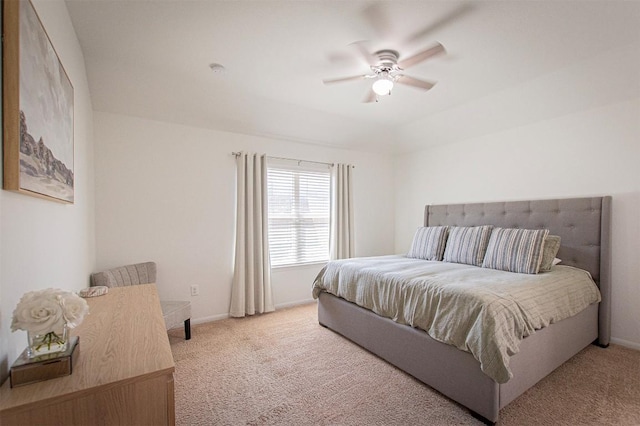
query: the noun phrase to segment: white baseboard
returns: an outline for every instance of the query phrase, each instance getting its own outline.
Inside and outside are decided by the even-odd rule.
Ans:
[[[191,320],[191,324],[200,324],[225,319],[230,317],[231,316],[227,313],[228,314],[220,314],[206,317],[198,318],[192,318]]]
[[[276,310],[277,309],[281,309],[300,305],[307,304],[314,302],[316,302],[316,300],[312,298],[308,299],[298,301],[279,304],[275,305]]]
[[[210,316],[198,318],[191,318],[191,324],[196,325],[194,324],[199,324],[216,321],[229,318],[231,316],[227,313],[228,314],[221,314]],[[299,305],[308,304],[316,301],[312,298],[298,301],[279,304],[275,305],[276,310],[281,309],[287,308]]]
[[[633,342],[617,338],[611,338],[611,343],[637,350],[640,350],[640,343]]]

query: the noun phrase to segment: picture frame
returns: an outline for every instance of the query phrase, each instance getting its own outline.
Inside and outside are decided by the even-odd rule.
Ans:
[[[38,15],[30,0],[2,1],[3,38],[2,43],[3,99],[3,189],[64,203],[74,204],[74,90],[70,80]]]

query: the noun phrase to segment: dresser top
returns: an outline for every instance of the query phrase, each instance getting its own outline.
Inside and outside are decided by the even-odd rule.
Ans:
[[[35,404],[39,405],[77,398],[83,394],[97,391],[101,388],[130,380],[134,378],[151,377],[174,372],[174,363],[155,284],[145,284],[125,287],[110,288],[107,295],[87,299],[90,309],[82,324],[71,331],[71,335],[76,335],[80,337],[78,359],[74,363],[72,375],[14,388],[10,388],[8,379],[0,389],[0,412],[15,409],[24,409],[26,405]]]

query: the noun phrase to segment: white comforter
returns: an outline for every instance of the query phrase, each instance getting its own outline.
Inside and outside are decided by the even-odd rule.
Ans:
[[[600,292],[587,271],[565,266],[556,266],[549,272],[533,275],[512,273],[466,265],[408,258],[403,256],[382,256],[331,261],[320,271],[313,285],[313,295],[316,299],[321,291],[326,291],[395,321],[425,330],[432,338],[471,353],[480,363],[483,372],[499,383],[507,382],[512,376],[509,366],[509,357],[518,352],[521,339],[550,324],[575,315],[591,304],[600,301]]]

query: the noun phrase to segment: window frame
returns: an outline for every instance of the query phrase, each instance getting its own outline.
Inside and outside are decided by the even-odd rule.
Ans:
[[[330,258],[331,197],[332,190],[331,185],[332,180],[330,165],[309,164],[302,162],[292,165],[291,162],[268,160],[267,165],[268,230],[271,267],[275,269],[326,263]],[[291,213],[289,217],[276,218],[274,210],[275,196],[272,192],[275,184],[272,172],[279,172],[283,174],[291,173],[293,180]],[[284,230],[296,234],[293,240],[294,248],[289,251],[289,257],[274,265],[274,256],[273,243],[277,239],[273,238],[275,230],[273,224],[278,220],[291,223],[289,228]],[[322,215],[304,214],[304,193],[301,189],[301,180],[306,177],[312,182],[315,180],[322,181],[321,187],[322,193],[326,194],[326,198],[311,199],[307,196],[306,203],[315,202],[322,206]],[[305,249],[312,251],[318,247],[308,243],[319,243],[326,243],[326,248],[320,257],[304,253]],[[324,228],[322,237],[314,239],[310,238],[305,239],[304,231],[314,231]],[[315,226],[306,229],[296,225],[306,221],[311,221]],[[314,189],[307,186],[306,191],[310,191]],[[288,252],[285,248],[280,253]]]

